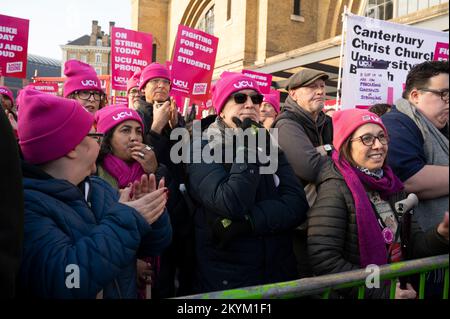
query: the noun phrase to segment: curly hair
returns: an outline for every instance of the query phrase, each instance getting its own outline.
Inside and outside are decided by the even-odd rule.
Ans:
[[[449,74],[449,61],[427,61],[422,63],[415,65],[409,72],[407,76],[405,85],[405,89],[402,95],[403,98],[408,99],[409,95],[414,88],[422,88],[427,86],[429,79],[442,73]]]

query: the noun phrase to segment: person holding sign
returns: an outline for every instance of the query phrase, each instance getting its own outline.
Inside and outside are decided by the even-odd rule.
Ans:
[[[448,214],[425,233],[415,221],[410,224],[401,222],[406,220],[404,214],[401,220],[395,204],[406,198],[403,185],[386,162],[389,139],[386,129],[379,116],[366,110],[351,109],[336,112],[333,117],[334,138],[333,143],[335,148],[329,161],[324,164],[317,181],[318,189],[317,200],[308,212],[308,249],[310,264],[315,275],[319,276],[354,270],[367,267],[366,272],[374,265],[379,266],[404,260],[448,253]],[[365,298],[389,298],[389,286],[380,280],[380,287],[365,287]],[[417,296],[410,282],[403,287],[397,286],[395,297],[399,299],[413,299]],[[357,298],[358,288],[345,290],[336,290],[330,297]],[[409,229],[410,236],[405,236]]]
[[[93,114],[98,110],[106,105],[106,95],[102,89],[100,80],[99,80],[95,71],[92,66],[83,62],[76,60],[68,60],[65,64],[64,74],[67,76],[63,86],[63,97],[77,100],[86,110]]]
[[[157,160],[168,168],[173,183],[177,185],[170,194],[168,209],[170,215],[174,236],[171,247],[161,256],[161,269],[159,279],[151,294],[153,298],[166,298],[178,295],[186,295],[191,293],[192,279],[191,275],[194,271],[193,242],[193,232],[192,219],[189,213],[183,195],[179,189],[184,179],[184,168],[181,164],[174,164],[170,157],[170,150],[176,141],[170,141],[171,130],[184,125],[183,120],[179,115],[174,99],[170,97],[171,81],[170,71],[164,66],[158,63],[152,63],[143,69],[140,77],[139,88],[143,93],[137,111],[143,120],[144,128],[144,143],[153,146]],[[177,292],[175,286],[175,278],[177,272],[179,274],[178,281],[179,287]]]
[[[280,110],[280,102],[278,96],[274,94],[264,94],[264,99],[260,109],[260,121],[266,129],[270,129],[277,115],[279,114]]]
[[[259,109],[263,99],[256,81],[239,73],[223,74],[213,88],[212,99],[218,115],[215,121],[207,129],[208,141],[202,141],[201,149],[203,154],[213,152],[220,148],[222,156],[212,161],[202,159],[202,163],[192,163],[187,165],[188,190],[197,204],[194,216],[197,260],[196,275],[196,292],[208,292],[292,280],[297,278],[296,264],[292,244],[292,231],[305,220],[308,207],[304,192],[285,157],[273,143],[268,132],[259,122]],[[268,168],[261,162],[260,149],[270,148],[270,161],[278,161],[273,173],[264,172],[263,168]],[[232,134],[248,134],[258,139],[258,143],[245,142],[236,144],[228,137]],[[201,141],[194,140],[192,150],[196,149],[195,145]]]

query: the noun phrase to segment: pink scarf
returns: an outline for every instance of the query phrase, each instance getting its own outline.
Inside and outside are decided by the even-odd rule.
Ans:
[[[355,204],[357,226],[361,267],[364,268],[370,264],[382,265],[387,263],[387,251],[386,244],[382,236],[382,232],[377,220],[375,213],[367,195],[364,184],[371,190],[379,191],[381,197],[387,200],[387,197],[402,190],[403,186],[402,182],[395,176],[389,166],[383,166],[384,175],[380,180],[369,176],[361,172],[356,168],[352,167],[345,159],[339,157],[339,153],[333,150],[332,159],[336,166],[343,176],[346,183],[352,194]]]
[[[115,156],[110,154],[108,154],[103,161],[103,166],[106,171],[113,177],[118,181],[119,188],[123,188],[129,185],[128,184],[140,179],[145,172],[142,167],[137,161],[133,161],[133,163],[129,164]]]
[[[136,160],[131,165],[125,162],[114,155],[108,154],[103,161],[103,166],[106,171],[118,181],[119,188],[124,188],[130,183],[140,179],[145,172],[140,164]],[[153,257],[144,257],[143,260],[147,262],[151,263],[156,277],[159,275],[160,267],[160,256],[155,256]],[[138,299],[146,299],[146,289],[138,289]],[[155,277],[152,281],[154,283],[156,279]]]

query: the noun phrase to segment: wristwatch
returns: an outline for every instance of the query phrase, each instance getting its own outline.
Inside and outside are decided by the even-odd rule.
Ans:
[[[333,146],[329,144],[327,144],[323,145],[324,148],[327,153],[327,155],[331,155],[332,149],[333,151]]]

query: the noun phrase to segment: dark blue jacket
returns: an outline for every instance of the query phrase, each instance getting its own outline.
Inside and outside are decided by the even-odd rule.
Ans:
[[[215,291],[297,279],[296,263],[292,245],[292,230],[305,221],[308,207],[304,191],[284,155],[280,153],[277,174],[280,181],[279,187],[275,186],[274,175],[261,175],[256,164],[235,164],[205,163],[191,164],[187,166],[189,192],[196,202],[195,226],[197,264],[197,292]],[[245,215],[249,215],[253,225],[253,231],[233,240],[225,248],[218,248],[214,241],[209,220],[219,217],[227,218],[233,221],[243,221]]]
[[[82,190],[65,180],[54,179],[36,167],[24,164],[25,224],[25,236],[23,260],[21,267],[20,280],[24,294],[45,298],[94,298],[103,289],[103,298],[137,298],[136,277],[136,257],[142,255],[159,255],[170,243],[172,234],[169,217],[166,211],[151,227],[140,214],[128,206],[118,203],[118,192],[101,179],[96,177],[87,178],[83,184]],[[76,284],[74,265],[79,268],[79,288],[66,288]],[[87,192],[86,184],[90,184]]]

